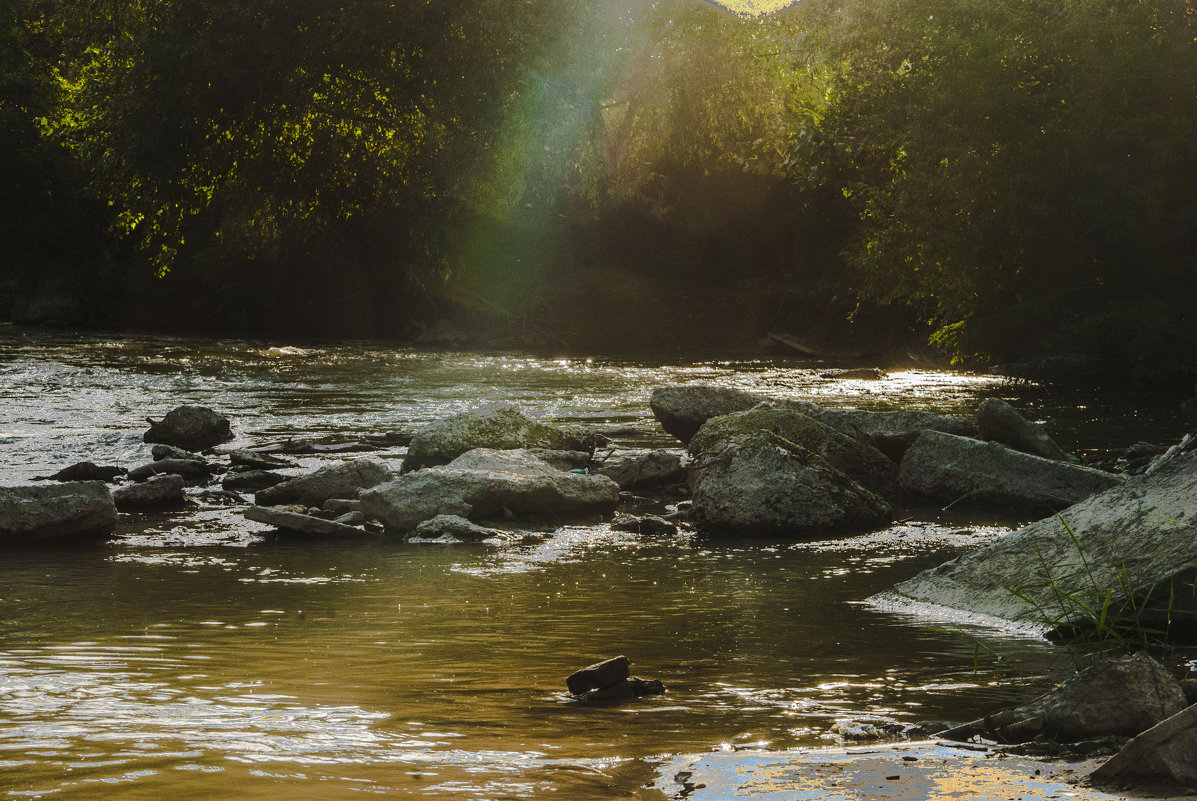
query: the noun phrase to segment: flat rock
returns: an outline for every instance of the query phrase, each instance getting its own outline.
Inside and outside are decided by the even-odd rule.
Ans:
[[[1134,783],[1152,786],[1165,785],[1177,786],[1191,791],[1197,784],[1197,704],[1180,711],[1131,739],[1123,748],[1089,776],[1089,782],[1100,785],[1116,782],[1120,784]]]
[[[922,573],[869,600],[881,606],[905,611],[1040,631],[1056,627],[1085,624],[1086,615],[1069,597],[1088,604],[1106,605],[1112,615],[1129,606],[1132,594],[1141,610],[1138,614],[1145,625],[1161,626],[1171,619],[1184,620],[1197,609],[1185,582],[1191,582],[1197,562],[1197,455],[1197,451],[1181,454],[1153,473],[1134,477],[1072,506],[1060,514],[1034,522],[986,546]],[[1041,610],[1055,610],[1048,621]]]
[[[144,442],[171,445],[192,451],[201,451],[230,440],[233,436],[229,419],[207,407],[183,405],[173,409],[160,421],[149,420],[150,427],[143,436]]]
[[[1145,654],[1141,653],[1130,656],[1103,660],[1090,667],[1080,671],[1057,688],[1030,702],[945,731],[942,736],[950,739],[967,740],[978,734],[1001,743],[1020,743],[1043,738],[1055,742],[1074,742],[1111,735],[1130,737],[1140,734],[1186,707],[1186,699],[1178,681],[1163,665]]]
[[[363,538],[376,539],[378,535],[357,527],[330,520],[320,518],[290,510],[271,507],[251,506],[243,512],[246,519],[270,525],[282,531],[290,534],[316,538]]]
[[[163,474],[154,476],[140,483],[128,484],[115,489],[112,494],[117,509],[124,512],[134,511],[167,510],[178,509],[188,505],[184,490],[185,483],[182,476],[174,474]]]
[[[596,513],[606,514],[614,509],[619,499],[619,487],[608,478],[560,471],[525,451],[478,449],[457,457],[450,463],[403,474],[395,480],[361,492],[362,509],[368,518],[382,521],[389,531],[410,531],[421,522],[443,514],[459,515],[475,521],[510,516],[577,516]]]
[[[758,431],[721,441],[718,450],[701,452],[690,465],[689,478],[692,496],[691,521],[700,531],[729,536],[776,535],[798,537],[821,536],[839,530],[857,530],[883,524],[891,518],[891,507],[886,500],[864,488],[815,453],[799,445],[785,443],[769,431]]]
[[[1124,477],[1090,468],[1022,453],[995,442],[985,442],[935,431],[925,431],[903,457],[899,475],[902,486],[908,491],[940,501],[956,504],[1045,513],[1063,509],[1090,496],[1121,484]]]
[[[17,545],[56,541],[69,538],[106,537],[114,531],[117,520],[117,511],[109,488],[103,481],[85,481],[37,486],[20,486],[0,487],[0,545]]]
[[[257,469],[227,473],[221,480],[222,489],[232,491],[257,492],[276,485],[288,479],[285,475],[273,471]]]
[[[391,470],[385,463],[369,459],[355,459],[327,465],[309,474],[290,478],[256,493],[255,502],[261,506],[272,506],[288,504],[301,504],[305,506],[320,506],[326,501],[333,498],[352,498],[357,496],[360,490],[378,485],[391,477]]]
[[[414,434],[402,466],[402,472],[407,473],[427,467],[447,464],[466,452],[478,449],[502,450],[535,448],[556,451],[576,451],[593,452],[594,436],[578,429],[552,427],[529,419],[512,407],[500,407],[466,412],[432,423]]]
[[[995,398],[989,398],[982,402],[976,411],[975,416],[980,439],[999,442],[1019,451],[1054,460],[1069,461],[1068,454],[1045,432],[1041,426],[1027,419],[1006,402]]]
[[[687,475],[686,467],[682,464],[682,454],[664,449],[638,454],[628,454],[606,462],[596,472],[612,479],[624,490],[646,489],[655,487],[685,484]]]
[[[211,472],[211,466],[203,460],[181,459],[168,457],[160,459],[128,471],[128,478],[134,481],[144,481],[158,475],[173,475],[193,479],[207,478]]]

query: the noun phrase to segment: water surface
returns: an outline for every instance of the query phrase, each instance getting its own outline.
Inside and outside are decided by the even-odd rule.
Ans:
[[[202,502],[194,511],[164,516],[126,516],[109,544],[3,552],[0,563],[0,798],[353,798],[362,793],[451,798],[651,798],[654,770],[676,753],[829,744],[837,720],[904,724],[926,719],[964,720],[1034,694],[1071,667],[1050,645],[984,631],[936,631],[931,624],[863,606],[860,599],[1005,532],[1010,520],[946,518],[929,509],[883,532],[827,542],[713,541],[686,534],[660,541],[612,531],[602,522],[561,527],[520,545],[294,544],[275,542],[233,510]],[[0,483],[19,483],[83,459],[134,466],[150,458],[140,438],[146,421],[181,403],[209,404],[232,417],[240,446],[300,435],[349,440],[384,431],[408,431],[449,414],[489,402],[516,402],[532,416],[612,430],[618,449],[677,446],[652,419],[646,398],[656,384],[702,380],[830,404],[968,413],[982,395],[1004,396],[1050,424],[1066,448],[1124,447],[1143,437],[1167,442],[1179,429],[1167,408],[1148,413],[1132,398],[1091,397],[979,375],[909,369],[880,382],[820,380],[821,365],[776,361],[663,364],[502,354],[424,353],[366,341],[325,347],[187,338],[112,338],[0,327]],[[564,677],[579,666],[615,654],[628,654],[638,675],[664,680],[668,694],[609,707],[579,707],[565,696]],[[399,465],[402,448],[373,455]],[[304,456],[303,470],[327,460]]]

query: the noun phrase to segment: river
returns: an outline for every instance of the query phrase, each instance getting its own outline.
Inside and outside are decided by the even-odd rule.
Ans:
[[[355,798],[364,793],[417,798],[658,798],[657,769],[673,754],[833,744],[829,729],[837,721],[905,724],[927,719],[965,720],[1033,695],[1073,667],[1047,643],[883,613],[859,601],[914,573],[999,536],[1018,520],[955,517],[924,509],[883,532],[829,541],[710,540],[690,534],[654,541],[599,525],[561,527],[542,539],[513,545],[291,544],[276,542],[232,508],[204,504],[173,515],[123,516],[117,535],[105,544],[0,553],[0,798]],[[1081,452],[1177,439],[1184,430],[1173,409],[1146,396],[1088,392],[947,371],[904,369],[879,382],[819,379],[823,365],[777,360],[686,362],[423,352],[370,341],[317,346],[189,338],[112,336],[0,326],[0,484],[19,483],[83,460],[131,467],[149,460],[144,421],[183,403],[206,404],[230,416],[240,446],[303,435],[349,440],[384,431],[409,432],[430,421],[486,403],[516,402],[531,416],[608,430],[621,450],[677,446],[654,421],[646,399],[654,385],[701,380],[834,405],[917,408],[968,414],[982,396],[1001,396],[1049,425],[1063,446]],[[563,678],[578,667],[618,653],[630,656],[635,674],[664,681],[670,692],[613,707],[584,707],[569,702]],[[402,448],[373,455],[398,465]],[[318,467],[323,458],[302,457],[303,469]]]

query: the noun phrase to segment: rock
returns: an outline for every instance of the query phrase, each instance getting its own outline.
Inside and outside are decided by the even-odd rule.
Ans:
[[[975,417],[979,434],[982,439],[1002,443],[1016,450],[1054,460],[1069,461],[1068,455],[1039,425],[1028,420],[1006,402],[995,398],[989,398],[982,402],[976,411]]]
[[[1148,474],[1152,473],[1159,469],[1175,458],[1184,454],[1197,450],[1197,437],[1190,433],[1185,435],[1179,443],[1168,448],[1165,452],[1153,459],[1144,472]]]
[[[616,515],[611,524],[611,528],[615,530],[632,532],[646,536],[668,537],[677,535],[679,531],[678,526],[669,520],[655,515],[634,516],[630,515]]]
[[[255,452],[251,450],[238,449],[228,452],[231,464],[244,466],[256,470],[271,470],[281,468],[290,468],[298,466],[295,462],[280,459],[269,454]]]
[[[653,389],[650,398],[650,405],[655,416],[667,433],[688,444],[691,438],[708,419],[738,411],[744,411],[770,399],[766,396],[758,393],[706,384],[688,384],[684,385],[660,387]]]
[[[450,463],[403,474],[397,479],[361,493],[362,509],[368,518],[380,520],[391,531],[409,531],[423,521],[441,514],[454,514],[473,520],[493,519],[508,514],[516,516],[573,516],[611,512],[620,500],[618,486],[608,478],[559,471],[523,450],[476,449],[458,457]]]
[[[850,479],[817,454],[801,446],[785,444],[770,432],[758,431],[722,441],[718,450],[703,452],[691,463],[689,477],[692,494],[691,521],[703,532],[725,535],[760,535],[819,536],[835,530],[866,528],[888,522],[892,510],[886,501]]]
[[[325,511],[340,514],[355,511],[361,511],[361,504],[359,499],[342,499],[334,498],[328,500],[323,503],[322,508]]]
[[[1088,497],[1122,483],[1124,477],[1090,468],[1022,453],[995,442],[986,443],[936,431],[925,431],[902,459],[899,476],[902,486],[910,492],[953,504],[1045,512],[1062,509]]]
[[[818,377],[830,379],[857,380],[879,380],[887,378],[888,373],[880,368],[873,367],[871,368],[855,368],[828,370],[820,373]]]
[[[231,425],[228,419],[209,408],[200,406],[179,406],[169,412],[162,420],[157,422],[150,420],[150,429],[146,431],[143,438],[145,442],[172,445],[192,451],[201,451],[232,439]]]
[[[352,526],[362,525],[365,521],[364,515],[359,511],[351,511],[343,514],[332,519],[333,522],[343,525]]]
[[[852,408],[820,407],[809,404],[801,404],[802,411],[817,420],[853,438],[867,437],[883,453],[896,463],[901,461],[906,451],[918,438],[923,431],[936,431],[970,437],[977,432],[973,422],[964,418],[918,410],[876,411]]]
[[[898,495],[898,466],[876,448],[851,438],[789,406],[760,407],[709,419],[692,438],[689,448],[692,457],[704,452],[718,452],[725,441],[752,434],[767,432],[781,447],[790,448],[796,446],[813,452],[854,481],[875,494],[892,498]]]
[[[477,541],[508,537],[507,533],[501,530],[483,527],[473,523],[467,519],[458,515],[438,515],[430,519],[425,520],[415,527],[414,536],[423,539],[435,539],[448,536],[461,541]]]
[[[408,473],[427,467],[447,464],[462,454],[475,449],[501,450],[538,448],[559,451],[593,451],[594,436],[576,429],[555,428],[530,420],[514,408],[501,407],[465,412],[428,425],[414,435],[403,463],[401,472]]]
[[[1182,787],[1190,791],[1197,785],[1197,704],[1184,709],[1131,739],[1120,751],[1099,767],[1088,778],[1092,784],[1127,783],[1165,784]]]
[[[537,448],[529,448],[527,451],[556,469],[564,471],[587,468],[591,460],[591,453],[584,451],[566,451]]]
[[[331,464],[305,475],[293,477],[256,493],[255,502],[261,506],[272,506],[295,503],[307,506],[319,506],[331,498],[355,497],[361,489],[375,486],[389,479],[392,475],[389,467],[381,462],[368,459],[356,459]]]
[[[258,469],[239,472],[231,472],[222,477],[221,484],[223,489],[231,491],[257,492],[276,485],[288,479],[285,475],[276,472]]]
[[[942,620],[943,608],[958,610],[952,615],[1043,631],[1059,625],[1082,624],[1088,616],[1067,598],[1107,607],[1110,616],[1131,605],[1132,595],[1142,624],[1165,629],[1172,616],[1183,621],[1197,606],[1184,582],[1191,582],[1197,560],[1197,456],[1196,452],[1180,456],[1155,473],[1131,478],[1113,488],[1070,507],[1060,515],[1037,521],[992,543],[918,575],[871,599],[876,604],[908,612],[928,609]],[[1048,621],[1040,610],[1061,610]]]
[[[71,538],[106,537],[114,531],[117,520],[117,512],[110,489],[102,481],[86,481],[37,486],[0,487],[0,545],[14,545],[33,544]]]
[[[207,478],[210,474],[212,469],[208,463],[201,460],[164,458],[128,471],[128,478],[134,481],[143,481],[155,476],[169,474],[191,479]]]
[[[188,502],[184,492],[184,478],[176,474],[163,474],[154,476],[140,483],[129,484],[114,490],[112,494],[117,509],[121,512],[178,509],[186,506]]]
[[[1111,735],[1133,737],[1175,714],[1185,707],[1185,698],[1177,680],[1165,667],[1144,653],[1104,660],[1075,674],[1058,688],[1028,703],[946,731],[941,735],[947,739],[966,740],[978,734],[1005,743],[1025,742],[1039,737],[1059,742],[1072,742]]]
[[[630,674],[630,660],[625,656],[619,656],[592,664],[573,673],[566,679],[567,688],[571,694],[577,695],[589,690],[605,688],[627,679]]]
[[[575,699],[581,703],[604,702],[623,700],[644,695],[661,694],[667,690],[660,680],[648,680],[637,677],[631,676],[612,685],[603,688],[575,694]]]
[[[199,461],[204,461],[203,457],[190,451],[170,445],[158,444],[151,448],[152,457],[155,461],[167,459],[173,459]]]
[[[967,436],[977,433],[974,423],[963,418],[916,410],[878,411],[849,408],[823,407],[803,401],[775,399],[758,393],[704,384],[688,384],[654,389],[650,401],[654,414],[667,432],[686,443],[708,419],[740,411],[746,411],[764,402],[775,407],[792,408],[809,416],[849,437],[874,445],[897,464],[905,451],[923,430],[936,430]]]
[[[32,479],[36,481],[49,480],[62,482],[85,481],[102,481],[106,483],[113,483],[116,477],[127,474],[126,468],[115,466],[99,466],[87,460],[70,466],[49,476],[40,476]]]
[[[615,460],[606,462],[596,472],[612,479],[624,490],[642,489],[667,485],[678,485],[686,483],[686,468],[682,463],[682,456],[678,453],[666,450],[657,450],[647,453],[625,455]]]
[[[1188,705],[1197,704],[1197,678],[1188,678],[1181,681],[1181,686],[1186,698],[1186,701]]]
[[[376,539],[377,535],[364,529],[334,521],[326,520],[295,511],[271,507],[252,506],[245,510],[244,515],[247,519],[269,525],[289,534],[317,538],[363,538]]]

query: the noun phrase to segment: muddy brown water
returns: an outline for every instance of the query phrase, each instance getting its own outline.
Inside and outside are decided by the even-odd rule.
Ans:
[[[543,538],[514,545],[282,544],[232,510],[203,503],[185,514],[127,517],[110,543],[0,552],[0,798],[355,798],[364,793],[419,798],[652,798],[654,774],[676,754],[834,744],[829,728],[837,722],[911,723],[926,719],[964,720],[1028,697],[1071,670],[1071,662],[1044,642],[877,611],[859,601],[923,569],[999,536],[1017,521],[916,511],[911,520],[877,533],[828,541],[643,539],[594,521],[542,531]],[[231,416],[240,446],[310,435],[346,440],[384,431],[405,431],[481,403],[512,402],[548,421],[580,423],[611,431],[620,450],[676,446],[652,419],[647,394],[657,384],[704,380],[829,404],[968,413],[981,396],[1002,396],[1048,424],[1067,449],[1123,448],[1142,438],[1170,443],[1184,430],[1170,407],[1147,398],[1078,392],[946,371],[905,370],[881,382],[819,379],[828,365],[770,360],[679,363],[412,351],[372,341],[319,347],[206,339],[113,337],[0,327],[0,484],[20,483],[83,459],[134,466],[148,460],[144,422],[181,403],[203,403]],[[564,677],[577,667],[617,653],[630,656],[635,674],[664,681],[669,693],[614,706],[578,707],[565,694]],[[398,465],[402,448],[375,454]],[[302,470],[333,458],[302,457]]]

